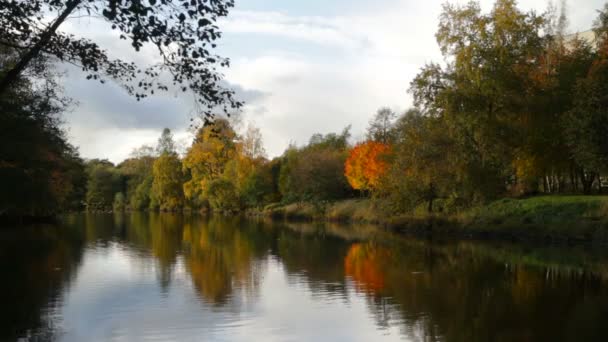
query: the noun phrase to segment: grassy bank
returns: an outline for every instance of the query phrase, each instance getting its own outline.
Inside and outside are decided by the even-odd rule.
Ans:
[[[282,220],[322,220],[348,222],[364,222],[381,224],[394,230],[408,233],[425,234],[448,235],[477,238],[489,238],[517,240],[582,241],[608,243],[608,196],[542,196],[524,199],[502,199],[481,207],[473,208],[453,215],[422,213],[402,216],[386,215],[377,210],[371,201],[366,199],[359,199],[320,204],[300,203],[285,205],[272,205],[255,214]]]

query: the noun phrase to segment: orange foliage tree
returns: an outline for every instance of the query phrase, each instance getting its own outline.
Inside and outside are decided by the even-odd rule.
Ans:
[[[388,164],[386,160],[386,155],[391,152],[389,145],[373,141],[368,141],[356,145],[350,152],[345,164],[345,175],[349,183],[354,189],[361,190],[373,190],[378,186],[380,178],[386,171]]]

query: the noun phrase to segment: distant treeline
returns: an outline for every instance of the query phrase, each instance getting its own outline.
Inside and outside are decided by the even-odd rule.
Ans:
[[[43,87],[24,78],[20,86],[2,98],[3,113],[14,113],[3,120],[1,176],[4,186],[0,213],[51,211],[57,208],[86,208],[90,210],[176,210],[189,209],[235,210],[254,207],[260,208],[272,203],[308,201],[316,204],[359,196],[371,196],[379,208],[391,214],[407,213],[418,208],[430,211],[455,211],[502,197],[545,194],[601,192],[608,169],[608,4],[593,23],[593,35],[566,35],[567,19],[564,13],[551,9],[542,15],[519,10],[513,0],[498,0],[489,13],[483,13],[476,1],[463,5],[444,5],[436,38],[444,57],[443,63],[425,65],[409,86],[416,106],[400,115],[387,108],[380,109],[368,127],[366,140],[352,146],[348,127],[341,133],[315,134],[305,146],[291,146],[279,157],[269,160],[265,157],[260,131],[253,127],[238,135],[228,120],[218,117],[199,128],[191,145],[182,157],[177,153],[169,129],[164,131],[156,148],[143,147],[134,151],[132,157],[117,165],[101,160],[82,161],[66,142],[54,119],[63,107],[53,87]]]

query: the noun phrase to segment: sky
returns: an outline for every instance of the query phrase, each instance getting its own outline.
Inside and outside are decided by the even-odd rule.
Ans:
[[[443,61],[434,37],[439,20],[443,0],[308,0],[304,1],[266,0],[236,0],[236,7],[218,24],[224,33],[216,53],[231,59],[231,67],[224,71],[226,82],[246,104],[240,116],[241,130],[250,122],[261,128],[268,157],[279,156],[290,143],[305,144],[313,133],[340,132],[349,124],[354,140],[363,138],[366,125],[380,107],[389,107],[400,113],[413,104],[407,91],[410,82],[425,63]],[[185,148],[191,141],[190,118],[194,116],[192,98],[171,93],[161,94],[138,102],[129,96],[117,85],[110,82],[103,85],[85,79],[78,70],[64,65],[63,87],[75,103],[64,118],[69,140],[77,147],[84,158],[105,158],[117,163],[128,157],[133,149],[145,144],[154,146],[164,126],[174,131],[177,142]],[[81,18],[71,19],[62,26],[62,30],[94,39],[113,56],[147,63],[157,59],[152,49],[145,49],[136,54],[125,41],[120,41],[105,22]],[[570,32],[587,31],[606,0],[571,0],[566,4]],[[519,0],[519,8],[541,12],[547,9],[547,0]],[[494,0],[481,0],[482,9],[489,12]],[[450,3],[466,3],[461,0],[451,0]]]

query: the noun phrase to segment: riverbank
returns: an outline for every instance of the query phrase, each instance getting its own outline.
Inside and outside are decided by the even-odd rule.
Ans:
[[[430,214],[422,213],[409,215],[393,216],[381,213],[369,199],[355,199],[323,204],[297,203],[286,205],[271,205],[260,211],[250,212],[250,214],[267,217],[277,220],[319,220],[349,222],[374,223],[384,226],[391,230],[408,234],[439,236],[452,236],[464,238],[508,240],[519,241],[578,242],[608,243],[608,196],[542,196],[523,199],[502,199],[481,207],[476,207],[454,214]]]

